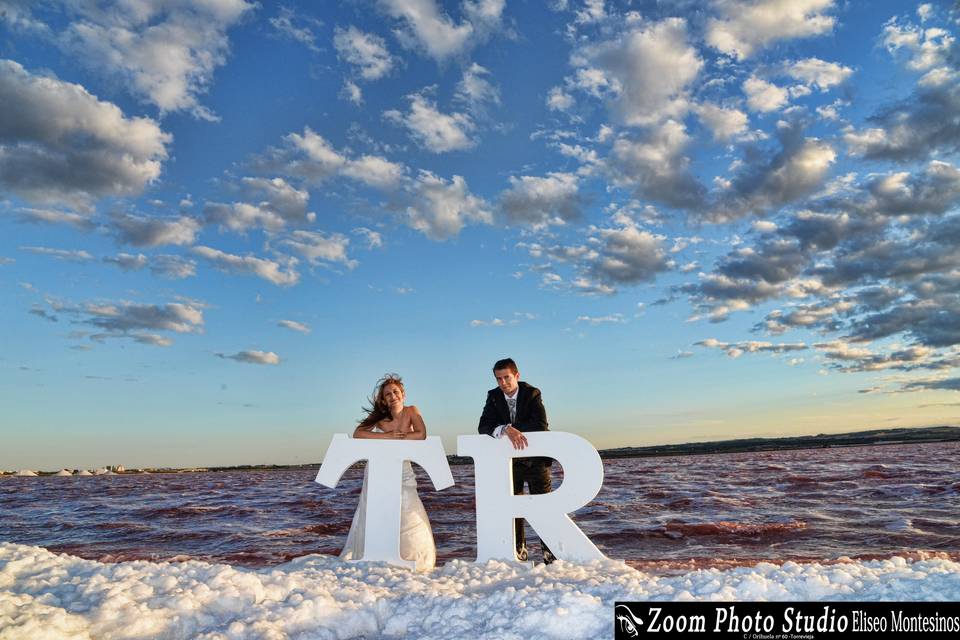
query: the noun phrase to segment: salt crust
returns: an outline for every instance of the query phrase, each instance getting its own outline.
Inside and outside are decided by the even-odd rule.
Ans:
[[[518,640],[612,637],[613,602],[626,600],[960,600],[960,564],[946,559],[854,561],[833,564],[761,563],[752,567],[700,570],[678,576],[657,576],[640,572],[615,559],[578,564],[559,561],[550,566],[516,567],[494,561],[480,565],[457,559],[425,575],[376,563],[346,563],[332,556],[310,555],[273,568],[256,570],[196,561],[100,563],[19,544],[0,543],[0,640],[111,639],[179,639],[218,640],[256,638],[264,640],[299,639],[390,638],[459,639],[466,637]]]

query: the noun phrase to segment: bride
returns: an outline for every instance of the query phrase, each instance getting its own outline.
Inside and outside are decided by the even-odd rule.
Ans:
[[[353,438],[400,439],[425,440],[426,432],[424,422],[416,406],[404,406],[405,390],[401,378],[395,374],[387,374],[378,381],[368,414],[355,429]],[[429,520],[417,492],[417,482],[410,461],[403,462],[400,540],[400,556],[406,560],[414,560],[416,571],[428,571],[435,566],[435,546]],[[345,560],[360,559],[363,555],[369,465],[365,470],[363,484],[357,509],[354,515],[349,533],[340,557]]]

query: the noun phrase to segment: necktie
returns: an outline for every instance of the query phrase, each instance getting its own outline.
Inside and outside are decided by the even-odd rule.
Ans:
[[[516,409],[517,397],[511,398],[506,398],[508,404],[510,415],[510,419],[512,424],[516,419]]]

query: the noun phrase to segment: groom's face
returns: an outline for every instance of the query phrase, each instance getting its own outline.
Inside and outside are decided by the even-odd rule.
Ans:
[[[516,391],[518,387],[519,376],[519,372],[514,373],[511,369],[499,369],[494,371],[495,378],[500,389],[507,395],[513,395]]]

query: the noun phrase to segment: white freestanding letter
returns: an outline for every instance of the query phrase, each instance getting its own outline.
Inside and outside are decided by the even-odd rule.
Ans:
[[[590,502],[601,489],[603,478],[603,464],[595,448],[584,438],[571,433],[550,432],[527,432],[528,447],[522,450],[515,450],[508,438],[492,438],[487,435],[458,436],[458,455],[472,457],[475,465],[477,521],[477,563],[491,559],[517,562],[514,544],[514,518],[520,517],[527,520],[557,558],[578,561],[606,558],[567,515]],[[527,457],[551,457],[560,462],[564,472],[563,484],[556,490],[543,495],[513,495],[512,458]]]
[[[385,561],[394,565],[413,568],[416,562],[400,558],[401,495],[402,489],[402,466],[404,459],[416,462],[426,471],[438,491],[454,485],[453,479],[440,438],[436,436],[429,436],[423,441],[409,440],[354,439],[335,433],[315,481],[330,488],[335,487],[345,470],[360,460],[367,460],[367,497],[364,538],[363,560]]]

